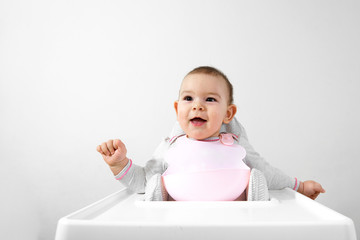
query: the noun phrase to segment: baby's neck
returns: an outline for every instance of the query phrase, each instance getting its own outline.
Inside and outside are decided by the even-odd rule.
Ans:
[[[186,136],[187,138],[192,140],[203,141],[210,141],[219,140],[220,136],[215,136],[209,137],[202,139],[198,139],[192,138],[187,135]]]

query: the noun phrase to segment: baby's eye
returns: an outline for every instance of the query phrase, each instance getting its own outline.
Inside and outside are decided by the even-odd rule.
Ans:
[[[208,102],[216,102],[216,99],[212,97],[209,97],[205,100]]]
[[[191,96],[185,96],[183,99],[183,100],[188,101],[192,101],[193,100]]]

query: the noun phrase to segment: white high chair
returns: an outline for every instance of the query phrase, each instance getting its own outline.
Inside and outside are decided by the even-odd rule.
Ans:
[[[270,201],[249,202],[245,201],[213,202],[146,202],[142,200],[143,195],[132,193],[129,189],[124,189],[73,213],[60,219],[57,227],[56,240],[76,240],[80,239],[93,240],[137,239],[176,240],[204,239],[208,240],[221,239],[275,239],[280,240],[297,239],[316,240],[320,239],[335,240],[356,240],[355,226],[352,220],[290,189],[270,191]]]

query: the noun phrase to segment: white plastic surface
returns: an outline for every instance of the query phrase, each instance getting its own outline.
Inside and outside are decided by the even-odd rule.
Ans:
[[[59,220],[56,235],[56,240],[70,240],[81,239],[92,240],[99,239],[104,240],[127,239],[165,239],[169,240],[198,239],[210,240],[215,239],[297,239],[316,240],[320,239],[335,240],[356,240],[355,228],[352,220],[292,190],[288,189],[277,191],[270,191],[271,201],[265,202],[153,202],[142,202],[142,195],[132,194],[129,190],[124,189]]]

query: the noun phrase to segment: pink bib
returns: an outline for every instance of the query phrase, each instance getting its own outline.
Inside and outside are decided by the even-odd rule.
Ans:
[[[229,134],[225,134],[220,137],[223,140],[203,141],[191,140],[184,136],[178,138],[172,147],[171,146],[165,155],[165,160],[168,164],[168,168],[163,175],[163,180],[167,191],[175,200],[198,201],[236,200],[245,189],[248,184],[250,172],[249,168],[243,161],[246,155],[245,149],[241,146],[229,140]]]

